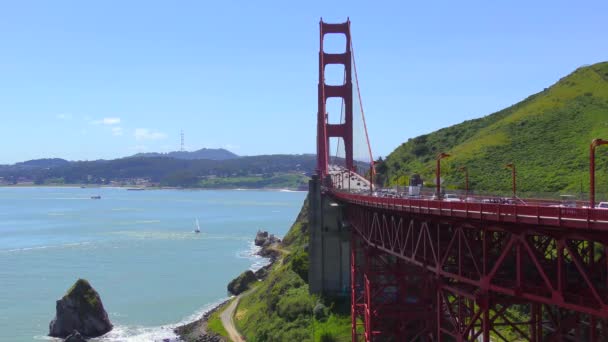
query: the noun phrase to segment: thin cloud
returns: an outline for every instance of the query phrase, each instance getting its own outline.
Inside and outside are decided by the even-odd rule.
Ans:
[[[67,114],[64,113],[56,115],[56,118],[60,120],[67,120],[72,118],[72,115],[71,114]]]
[[[165,139],[168,135],[164,133],[159,131],[152,130],[145,128],[136,128],[134,132],[135,139],[139,141],[146,140],[158,140]]]
[[[123,135],[123,131],[122,127],[118,126],[116,127],[112,127],[111,130],[113,135],[117,136],[121,136]]]
[[[92,123],[97,125],[101,124],[106,125],[113,125],[120,124],[121,120],[120,118],[116,117],[107,117],[100,120],[96,120],[92,121]]]

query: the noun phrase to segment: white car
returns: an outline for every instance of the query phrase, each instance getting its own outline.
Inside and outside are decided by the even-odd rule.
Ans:
[[[608,211],[608,202],[599,202],[597,206],[595,207],[598,209],[607,209]]]
[[[449,202],[460,202],[461,200],[457,195],[453,194],[445,194],[443,198],[444,201]]]

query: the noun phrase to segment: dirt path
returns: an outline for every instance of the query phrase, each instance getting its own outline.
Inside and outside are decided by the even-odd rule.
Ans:
[[[230,339],[234,342],[245,342],[245,340],[239,333],[234,323],[233,316],[234,318],[234,312],[237,306],[240,299],[246,293],[243,293],[235,298],[235,300],[220,314],[220,318],[223,325],[228,334]]]

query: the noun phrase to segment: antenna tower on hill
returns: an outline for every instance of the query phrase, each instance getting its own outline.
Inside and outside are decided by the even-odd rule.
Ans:
[[[185,131],[181,130],[181,144],[180,151],[183,152],[184,152],[184,132]]]

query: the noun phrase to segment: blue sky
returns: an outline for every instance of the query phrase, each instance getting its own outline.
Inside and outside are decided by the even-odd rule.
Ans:
[[[311,153],[315,151],[318,32],[319,17],[339,23],[350,17],[362,95],[374,155],[386,155],[408,138],[497,111],[547,87],[579,66],[607,60],[606,28],[608,1],[503,1],[458,2],[356,1],[337,2],[323,1],[173,1],[5,1],[0,3],[0,164],[44,157],[59,157],[76,160],[123,157],[141,151],[169,151],[179,149],[180,129],[185,131],[186,148],[225,147],[240,155],[280,153]]]

